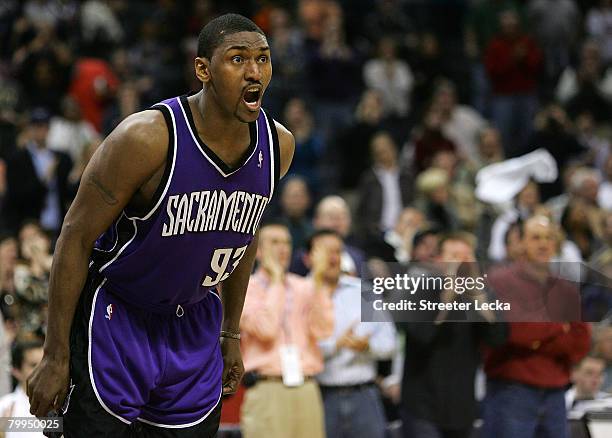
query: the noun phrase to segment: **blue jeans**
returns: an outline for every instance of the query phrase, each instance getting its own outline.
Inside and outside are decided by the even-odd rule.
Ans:
[[[484,401],[484,424],[480,438],[568,438],[564,389],[541,389],[516,383],[493,381],[488,381],[487,386],[487,394]]]
[[[340,438],[385,438],[386,423],[379,391],[375,385],[361,387],[357,389],[331,389],[322,391],[325,411],[325,427],[327,437]]]
[[[523,154],[532,131],[534,118],[538,107],[538,101],[536,96],[532,94],[518,94],[514,95],[497,95],[493,96],[491,104],[493,122],[500,131],[505,154],[508,158],[521,155]]]

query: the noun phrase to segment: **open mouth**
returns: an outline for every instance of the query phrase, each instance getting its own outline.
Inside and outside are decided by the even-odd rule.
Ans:
[[[250,109],[254,110],[258,109],[259,105],[260,98],[262,93],[262,88],[258,86],[256,87],[250,87],[246,89],[243,95],[243,99],[246,104]]]

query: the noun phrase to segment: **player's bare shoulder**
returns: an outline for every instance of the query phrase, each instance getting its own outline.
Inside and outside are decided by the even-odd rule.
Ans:
[[[166,158],[169,145],[169,138],[168,129],[162,113],[156,110],[145,110],[131,115],[122,121],[108,137],[105,142],[112,148],[118,146],[120,150],[117,152],[124,156],[134,165],[142,164],[148,167],[158,168],[164,164]]]
[[[288,171],[292,161],[295,150],[295,140],[293,134],[285,127],[280,123],[274,120],[276,129],[278,134],[279,140],[281,162],[280,169],[280,176],[283,177]]]

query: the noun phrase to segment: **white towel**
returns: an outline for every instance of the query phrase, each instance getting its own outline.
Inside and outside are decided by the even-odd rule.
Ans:
[[[484,202],[496,204],[511,201],[527,184],[530,179],[543,183],[555,181],[558,175],[558,167],[554,158],[546,149],[538,149],[528,154],[484,167],[476,174],[476,195],[478,199]]]

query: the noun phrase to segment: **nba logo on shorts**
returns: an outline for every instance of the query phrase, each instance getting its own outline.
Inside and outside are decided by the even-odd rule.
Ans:
[[[113,304],[109,304],[106,309],[106,313],[105,318],[108,318],[106,319],[111,320],[113,311]]]

